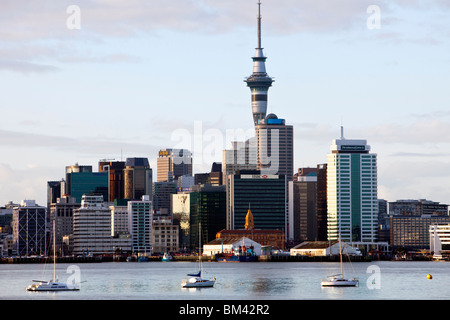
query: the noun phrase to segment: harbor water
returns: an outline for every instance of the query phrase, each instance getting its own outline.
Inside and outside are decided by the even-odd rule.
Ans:
[[[354,288],[321,288],[320,281],[326,277],[340,272],[339,263],[329,262],[270,262],[230,263],[210,262],[204,263],[204,277],[216,277],[216,284],[214,288],[195,289],[181,289],[181,282],[187,274],[196,270],[198,266],[196,262],[113,262],[70,264],[60,264],[56,266],[59,281],[63,282],[70,279],[77,279],[81,282],[79,291],[61,292],[28,292],[24,289],[33,279],[48,280],[52,278],[53,265],[33,264],[0,264],[0,299],[29,300],[200,300],[333,300],[446,300],[450,298],[450,262],[418,261],[373,261],[369,262],[344,263],[345,276],[349,278],[357,277],[360,285]]]

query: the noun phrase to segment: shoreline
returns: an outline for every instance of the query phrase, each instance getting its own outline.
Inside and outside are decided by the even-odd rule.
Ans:
[[[57,257],[57,263],[91,263],[114,262],[137,262],[141,263],[152,262],[162,262],[162,256],[147,256],[147,261],[138,261],[137,256],[102,256],[74,257],[68,256],[66,257]],[[300,256],[278,255],[263,255],[258,257],[258,259],[254,262],[339,262],[340,260],[339,256]],[[53,257],[7,257],[5,258],[0,258],[0,264],[18,264],[41,263],[53,263]],[[350,258],[350,262],[392,261],[434,261],[430,258],[426,257],[416,257],[410,260],[400,260],[389,257],[378,257],[374,258],[370,257],[352,256],[345,259],[346,263]],[[189,256],[173,256],[173,260],[169,262],[198,262],[198,256],[191,255]],[[202,261],[206,262],[229,263],[246,263],[244,262],[223,262],[217,261],[215,256],[202,256]]]

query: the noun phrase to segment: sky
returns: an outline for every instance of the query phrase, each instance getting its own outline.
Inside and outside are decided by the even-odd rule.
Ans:
[[[257,44],[257,0],[2,0],[0,6],[0,207],[9,201],[34,200],[41,205],[46,205],[46,182],[64,178],[65,165],[92,165],[97,172],[99,159],[124,160],[128,157],[148,157],[156,177],[156,160],[159,149],[184,147],[193,151],[194,173],[208,172],[213,161],[222,162],[222,149],[230,148],[230,140],[250,138],[253,128],[250,92],[243,80],[252,73],[252,58]],[[325,163],[333,139],[339,138],[341,125],[346,139],[365,139],[378,158],[378,197],[390,201],[405,199],[425,199],[450,204],[450,2],[446,0],[334,0],[262,0],[262,45],[267,58],[267,73],[276,80],[269,91],[268,111],[294,126],[294,169]]]

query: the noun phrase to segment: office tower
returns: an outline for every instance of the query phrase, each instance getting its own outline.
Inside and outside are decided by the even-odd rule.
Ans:
[[[124,177],[125,161],[112,161],[105,159],[99,161],[98,166],[98,172],[108,172],[108,194],[107,201],[112,202],[116,199],[124,199]]]
[[[19,206],[13,208],[13,241],[16,254],[22,256],[39,255],[43,255],[47,254],[46,249],[47,249],[46,234],[46,208],[36,204],[34,200],[23,200]]]
[[[297,243],[305,241],[315,241],[318,235],[317,220],[317,168],[301,168],[297,176],[297,180],[289,182],[290,187],[289,194],[290,203],[292,203],[292,212],[290,215],[290,224],[289,239]]]
[[[88,165],[79,165],[77,162],[75,165],[71,166],[66,166],[65,169],[65,175],[66,173],[65,182],[65,188],[63,193],[62,191],[63,196],[65,194],[70,194],[71,190],[71,174],[74,173],[81,173],[79,172],[88,173],[92,173],[92,166]],[[82,201],[80,197],[79,202]]]
[[[172,194],[171,204],[173,217],[173,224],[179,226],[179,246],[182,251],[187,251],[190,247],[190,192],[179,192],[176,194]]]
[[[378,200],[377,195],[377,155],[370,153],[370,146],[363,140],[345,139],[343,135],[343,129],[341,129],[341,139],[334,139],[330,148],[331,152],[327,156],[327,232],[328,240],[334,240],[338,239],[340,234],[342,240],[354,242],[373,242],[377,241]]]
[[[227,176],[226,186],[227,190],[227,214],[226,229],[230,230],[243,228],[245,224],[245,218],[250,207],[253,215],[256,229],[277,229],[287,232],[287,206],[288,202],[286,177],[283,175],[267,175],[257,171],[241,171],[236,174],[231,174]]]
[[[152,200],[152,190],[153,174],[151,169],[147,158],[127,158],[126,160],[125,169],[123,169],[124,175],[124,198],[126,199],[137,200],[141,199],[143,195],[149,195]]]
[[[223,150],[223,161],[222,165],[223,177],[223,182],[225,182],[228,175],[237,173],[242,170],[257,170],[257,159],[256,142],[256,138],[252,137],[244,142],[236,141],[231,142],[231,149]]]
[[[153,183],[153,207],[155,214],[160,215],[166,215],[171,216],[172,213],[171,208],[171,198],[172,194],[177,194],[177,181],[168,182],[170,181],[165,181],[163,182],[157,182]]]
[[[58,198],[60,198],[63,194],[64,196],[65,188],[64,180],[60,181],[48,181],[47,184],[47,209],[49,209],[51,204],[56,203]]]
[[[77,203],[75,198],[70,196],[63,196],[58,198],[56,202],[50,204],[49,211],[49,215],[50,221],[55,221],[56,249],[57,252],[64,255],[68,253],[69,249],[64,243],[63,240],[65,236],[70,236],[73,232],[73,210],[80,208],[80,203]],[[53,228],[53,222],[49,225]]]
[[[317,206],[316,204],[317,210],[317,225],[318,229],[317,234],[317,241],[327,241],[327,177],[326,173],[327,169],[327,164],[318,164],[317,167]]]
[[[148,195],[144,195],[140,201],[128,201],[128,210],[129,226],[131,235],[132,243],[132,248],[133,252],[138,253],[143,253],[152,254],[152,227],[153,215],[152,202]]]
[[[154,217],[153,221],[152,240],[152,246],[153,252],[163,253],[168,252],[178,252],[180,248],[179,245],[179,230],[178,225],[172,224],[172,220],[167,217]]]
[[[112,220],[111,225],[112,227],[111,234],[114,238],[123,235],[127,235],[130,233],[129,229],[128,200],[121,200],[115,199],[114,204],[109,206],[111,213],[111,218]]]
[[[257,155],[257,168],[263,174],[285,175],[288,182],[293,180],[293,125],[286,125],[284,119],[279,119],[275,114],[270,114],[256,125]]]
[[[192,155],[190,151],[185,149],[161,149],[159,152],[159,156],[157,159],[157,182],[170,181],[174,181],[178,179],[178,177],[185,175],[192,175]]]
[[[103,196],[97,196],[83,195],[80,208],[73,210],[73,253],[79,255],[112,253],[111,228],[111,211],[105,204],[103,201]]]
[[[222,167],[222,163],[214,162],[212,165],[211,171],[209,175],[209,182],[211,185],[218,186],[223,184]]]
[[[258,39],[256,51],[254,57],[252,58],[253,62],[253,74],[244,80],[251,91],[252,103],[252,112],[255,127],[260,121],[266,117],[268,97],[268,90],[274,81],[266,72],[265,62],[266,58],[263,53],[263,49],[261,46],[261,14],[260,9],[261,3],[258,1],[258,14],[257,21]]]
[[[81,171],[79,172],[71,172],[69,176],[71,181],[70,180],[69,188],[67,194],[75,198],[77,203],[81,203],[82,197],[84,195],[101,195],[104,199],[108,199],[108,172],[97,172]]]
[[[192,186],[192,191],[190,194],[190,235],[191,249],[197,249],[199,245],[199,224],[201,227],[201,236],[203,244],[207,243],[215,238],[217,232],[225,228],[226,224],[226,191],[225,186],[199,185]]]

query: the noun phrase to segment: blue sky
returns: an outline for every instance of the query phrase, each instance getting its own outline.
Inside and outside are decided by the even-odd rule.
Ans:
[[[155,172],[158,149],[183,146],[194,150],[194,172],[208,172],[212,161],[221,161],[221,149],[230,147],[227,132],[252,129],[250,92],[243,81],[252,71],[251,57],[256,46],[256,0],[104,0],[78,1],[74,0],[20,1],[2,1],[0,16],[0,107],[2,118],[0,126],[0,206],[9,201],[19,202],[23,199],[34,199],[43,206],[46,201],[46,181],[63,179],[65,166],[77,163],[97,167],[98,160],[104,158],[148,157]],[[341,123],[345,128],[345,138],[365,139],[378,156],[379,197],[389,201],[424,198],[450,204],[450,101],[448,85],[450,81],[450,2],[443,0],[396,0],[388,1],[366,0],[262,0],[262,42],[267,59],[267,73],[276,79],[269,93],[268,112],[273,112],[295,127],[295,168],[313,166],[325,162],[332,139],[339,138]],[[80,29],[68,29],[66,23],[71,16],[66,10],[71,4],[80,7]],[[372,16],[366,10],[371,4],[380,8],[380,29],[368,29],[366,20]],[[180,142],[178,133],[184,133],[187,138]]]

